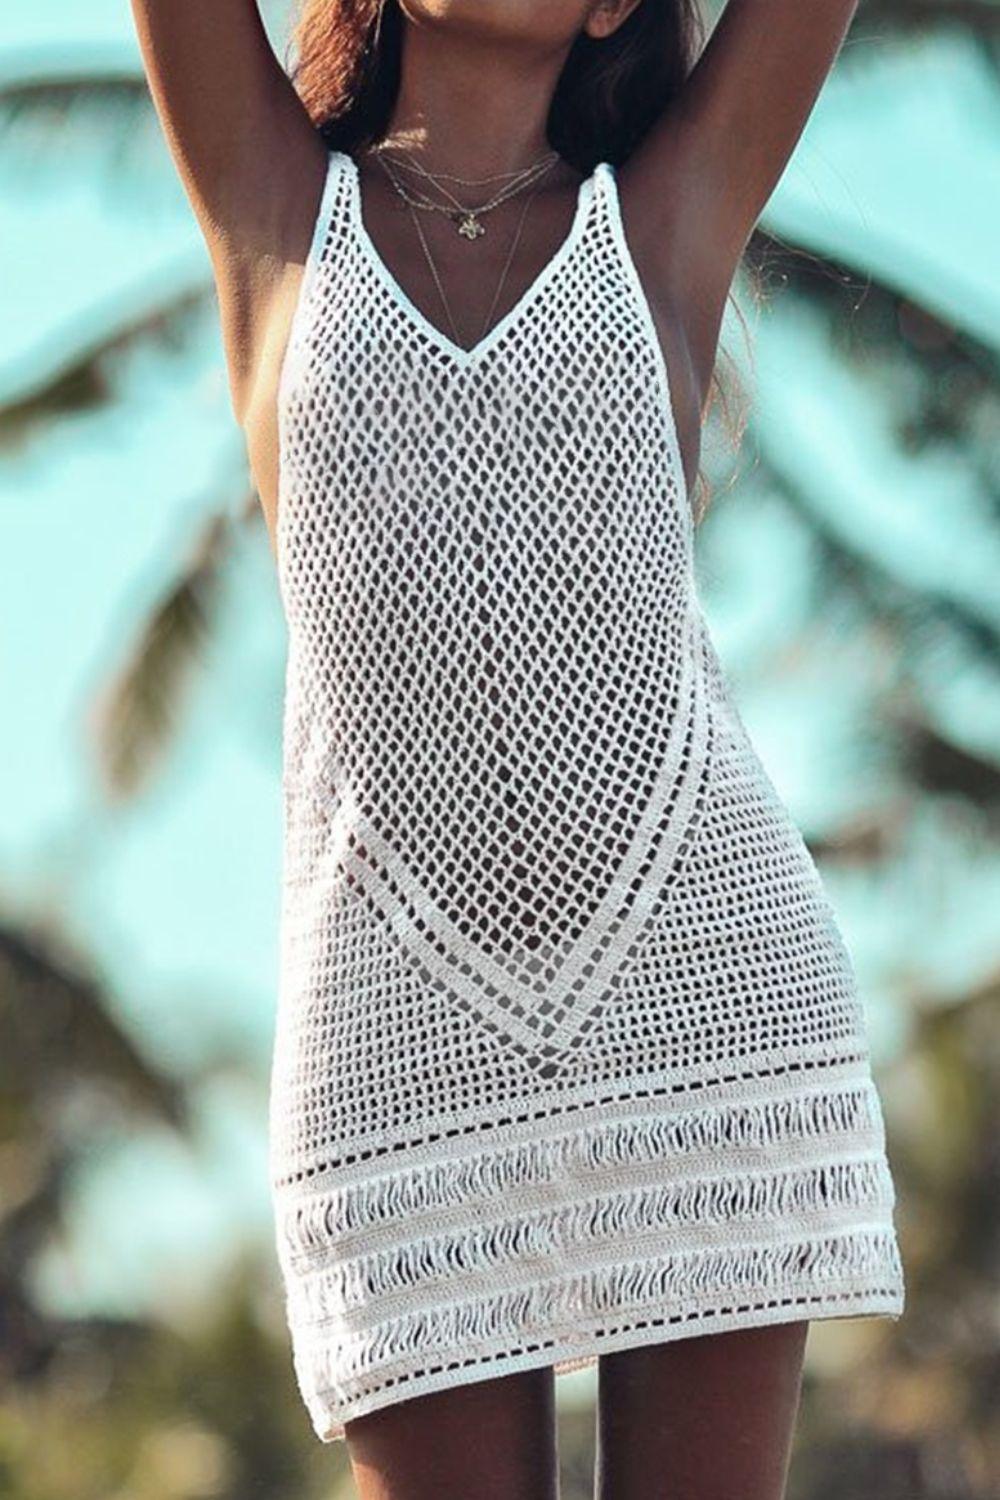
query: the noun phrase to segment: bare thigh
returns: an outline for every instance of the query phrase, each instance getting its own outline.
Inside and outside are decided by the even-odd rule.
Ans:
[[[800,1393],[802,1364],[809,1322],[797,1322],[690,1338],[602,1356],[598,1369],[597,1455],[597,1500],[778,1500],[783,1498]]]
[[[517,1500],[558,1500],[558,1471],[554,1373],[551,1367],[464,1385],[406,1400],[345,1423],[345,1437],[359,1500]]]

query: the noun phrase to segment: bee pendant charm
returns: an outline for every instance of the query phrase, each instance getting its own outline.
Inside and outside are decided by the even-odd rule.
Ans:
[[[457,219],[458,232],[467,239],[474,240],[485,233],[485,228],[473,213],[468,213]]]

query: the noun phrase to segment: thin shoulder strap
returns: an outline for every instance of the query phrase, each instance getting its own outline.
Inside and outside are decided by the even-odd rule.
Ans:
[[[340,152],[330,151],[309,249],[303,272],[302,291],[306,294],[314,277],[316,269],[323,257],[329,235],[338,188],[343,174],[343,159]]]
[[[335,220],[335,209],[344,172],[344,163],[341,153],[330,150],[306,260],[304,264],[291,321],[282,370],[282,387],[299,351],[306,323],[305,313],[311,298],[321,263],[326,259]]]
[[[614,164],[605,160],[599,163],[596,169],[596,174],[616,247],[625,253],[627,259],[631,259],[624,233],[616,169]]]
[[[623,218],[616,170],[612,163],[604,161],[599,164],[597,175],[602,179],[603,197],[606,204],[608,220],[613,240],[628,280],[634,291],[645,320],[649,320],[649,328],[659,348],[659,342],[649,312],[648,301],[626,235]]]
[[[677,430],[672,388],[668,366],[648,295],[642,281],[625,230],[616,167],[611,163],[603,160],[597,168],[597,175],[601,180],[602,196],[606,209],[607,221],[622,270],[633,294],[634,305],[647,339],[660,390],[666,439],[672,453],[679,487],[686,497],[687,485]],[[683,513],[690,532],[693,524],[691,507],[685,503]]]

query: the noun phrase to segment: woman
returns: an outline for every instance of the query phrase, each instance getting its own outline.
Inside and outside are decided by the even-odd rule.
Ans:
[[[702,619],[693,573],[692,491],[723,309],[746,240],[794,145],[850,22],[854,0],[731,0],[701,56],[695,0],[307,0],[292,83],[273,57],[252,0],[132,0],[156,107],[214,261],[231,388],[272,539],[289,631],[284,730],[285,855],[280,986],[271,1093],[272,1182],[296,1373],[318,1437],[346,1440],[361,1500],[531,1500],[556,1494],[554,1375],[599,1360],[599,1495],[606,1500],[675,1495],[770,1500],[782,1495],[810,1319],[900,1315],[904,1297],[883,1128],[854,974],[813,863],[747,739]]]

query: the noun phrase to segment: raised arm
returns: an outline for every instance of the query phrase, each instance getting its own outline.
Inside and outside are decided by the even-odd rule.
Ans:
[[[208,246],[215,270],[235,410],[240,417],[253,373],[258,338],[270,291],[289,264],[304,261],[322,185],[327,154],[303,106],[270,45],[255,0],[130,0],[150,89],[170,151]]]
[[[739,260],[752,231],[795,146],[839,50],[858,0],[730,0],[677,102],[655,124],[620,171],[623,212],[641,252],[669,290],[672,305],[686,333],[689,352],[703,394],[707,391],[726,299]]]

